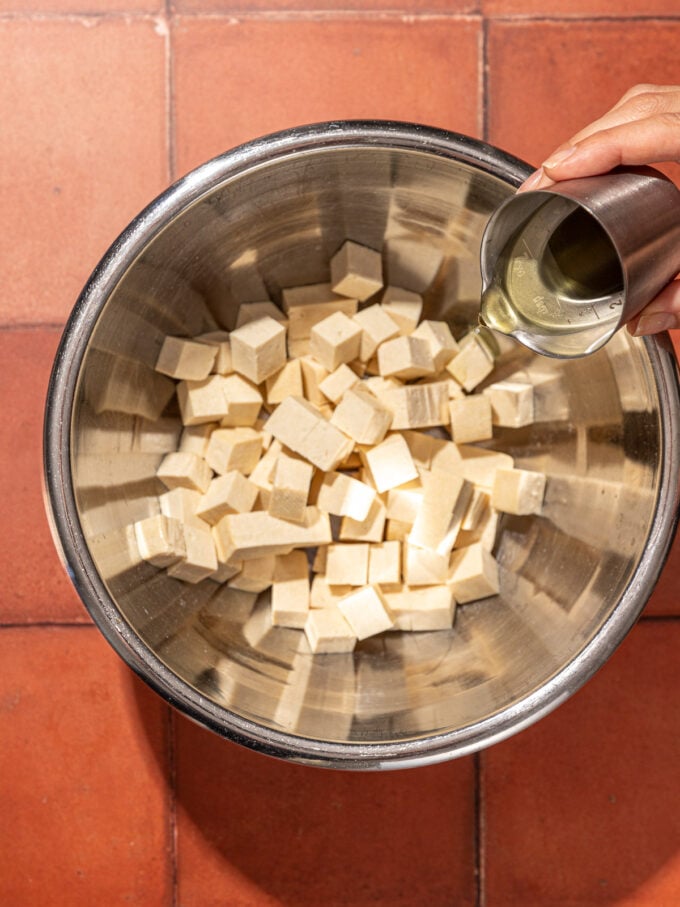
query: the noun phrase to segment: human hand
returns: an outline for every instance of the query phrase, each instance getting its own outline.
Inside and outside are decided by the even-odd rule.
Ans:
[[[680,162],[680,86],[662,86],[641,84],[633,87],[604,115],[582,129],[555,150],[533,174],[524,182],[518,191],[546,188],[561,180],[591,176],[607,172],[618,165],[636,165],[675,161]],[[628,324],[628,329],[635,337],[680,327],[680,279],[675,279]]]

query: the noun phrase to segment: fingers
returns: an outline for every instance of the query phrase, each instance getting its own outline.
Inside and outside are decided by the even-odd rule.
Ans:
[[[658,296],[643,309],[641,313],[629,322],[627,326],[628,331],[635,336],[641,336],[653,334],[663,331],[680,328],[680,279],[676,279],[666,286]]]
[[[537,171],[521,186],[519,191],[546,188],[559,180],[596,175],[608,171],[621,164],[634,165],[680,160],[680,86],[657,86],[644,84],[633,87],[604,115],[578,132],[551,154]]]

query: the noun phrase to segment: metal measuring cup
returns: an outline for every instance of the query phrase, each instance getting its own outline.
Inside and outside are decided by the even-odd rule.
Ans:
[[[501,205],[490,218],[481,241],[481,266],[483,289],[480,322],[512,336],[536,352],[559,358],[573,358],[591,353],[603,346],[620,326],[638,314],[680,270],[680,190],[664,175],[651,167],[622,167],[603,175],[560,182],[551,187],[517,194]]]

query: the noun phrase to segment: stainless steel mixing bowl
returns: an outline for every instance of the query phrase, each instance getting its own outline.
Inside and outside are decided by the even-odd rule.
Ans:
[[[426,317],[447,318],[458,335],[478,319],[480,238],[490,214],[530,172],[525,164],[470,138],[415,125],[383,122],[335,122],[283,132],[238,148],[198,168],[161,195],[126,229],[97,267],[73,310],[56,357],[47,403],[45,427],[46,484],[55,538],[78,591],[102,633],[129,665],[169,702],[214,731],[257,750],[307,764],[357,769],[395,768],[434,762],[478,750],[534,722],[568,697],[599,668],[634,624],[658,577],[671,542],[679,500],[678,377],[668,339],[634,340],[621,331],[605,349],[586,359],[564,362],[543,360],[519,346],[504,349],[497,374],[524,367],[537,376],[537,422],[527,428],[496,430],[493,446],[510,451],[521,465],[547,474],[546,503],[541,517],[504,517],[495,549],[501,572],[500,596],[459,607],[451,632],[390,633],[362,642],[353,655],[311,656],[300,632],[269,626],[266,602],[233,601],[211,579],[194,586],[181,583],[139,559],[128,530],[133,521],[158,512],[156,468],[164,452],[175,447],[180,426],[164,378],[151,370],[165,333],[192,335],[216,324],[232,328],[238,303],[279,296],[282,287],[328,280],[328,260],[346,238],[384,250],[389,282],[424,293]]]

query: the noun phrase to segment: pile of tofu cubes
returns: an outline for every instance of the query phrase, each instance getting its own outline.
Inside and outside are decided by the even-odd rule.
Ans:
[[[177,452],[166,454],[156,474],[167,490],[160,497],[160,514],[134,524],[141,557],[189,584],[208,579],[250,592],[271,591],[271,624],[303,630],[314,653],[349,652],[359,640],[384,632],[451,629],[456,606],[497,594],[500,576],[493,552],[499,513],[540,513],[546,476],[515,467],[511,456],[474,443],[492,440],[494,425],[521,427],[533,420],[532,386],[529,382],[493,381],[494,355],[477,331],[457,341],[443,321],[422,320],[422,298],[411,291],[384,285],[381,253],[347,240],[330,261],[330,283],[283,289],[280,309],[270,301],[241,304],[235,329],[186,338],[167,336],[158,357],[156,371],[174,378],[183,427]]]

